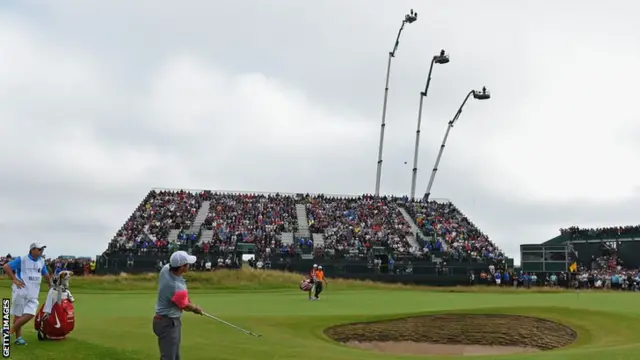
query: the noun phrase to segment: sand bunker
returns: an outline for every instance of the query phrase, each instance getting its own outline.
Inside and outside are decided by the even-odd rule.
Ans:
[[[512,354],[536,352],[540,351],[539,349],[513,346],[494,346],[472,345],[459,345],[437,344],[413,342],[401,341],[403,342],[356,342],[352,341],[345,344],[347,345],[366,350],[371,350],[400,355],[439,355],[456,356],[479,355],[493,355]]]
[[[577,337],[576,332],[566,326],[549,320],[524,316],[506,315],[451,314],[414,317],[369,323],[359,323],[335,326],[325,330],[325,334],[334,340],[356,348],[406,355],[496,355],[537,352],[566,346],[574,342]]]

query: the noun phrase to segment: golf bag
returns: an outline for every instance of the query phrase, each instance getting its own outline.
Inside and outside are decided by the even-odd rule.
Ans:
[[[310,279],[304,279],[300,284],[300,290],[305,291],[309,291],[312,289],[313,285],[313,281]]]
[[[68,289],[68,285],[70,276],[69,272],[64,271],[54,277],[52,288],[49,290],[46,302],[40,308],[35,318],[34,325],[39,340],[63,340],[74,328],[75,323],[74,304],[73,306],[74,299]]]

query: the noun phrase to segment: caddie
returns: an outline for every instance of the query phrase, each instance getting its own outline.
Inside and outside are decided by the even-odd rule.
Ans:
[[[187,311],[201,315],[203,311],[200,307],[191,303],[188,294],[186,282],[183,276],[188,270],[190,265],[196,263],[196,257],[191,255],[184,251],[176,251],[170,257],[169,263],[163,266],[158,277],[158,294],[153,321],[153,330],[158,339],[158,344],[161,360],[180,360],[181,330],[181,316],[183,311]]]
[[[14,322],[10,334],[15,334],[16,338],[15,345],[26,345],[26,341],[22,337],[22,327],[32,319],[37,313],[39,304],[38,299],[43,275],[50,286],[51,280],[49,273],[42,255],[46,246],[35,242],[30,245],[29,255],[16,258],[3,266],[5,272],[12,281],[12,295],[13,299],[12,304],[11,313],[14,317]]]

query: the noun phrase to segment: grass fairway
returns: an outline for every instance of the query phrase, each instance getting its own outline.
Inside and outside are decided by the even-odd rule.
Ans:
[[[578,332],[578,341],[566,348],[523,355],[488,356],[482,358],[527,359],[623,360],[640,358],[640,318],[637,303],[637,294],[621,293],[596,293],[554,292],[541,293],[507,290],[497,294],[485,291],[465,292],[447,292],[401,287],[336,281],[331,284],[320,301],[311,302],[296,288],[299,275],[277,274],[266,280],[268,275],[253,275],[243,271],[238,273],[191,275],[192,299],[207,311],[237,325],[262,334],[262,338],[253,338],[217,322],[191,314],[183,315],[182,358],[187,359],[225,359],[234,360],[253,359],[304,360],[327,359],[408,359],[417,357],[388,355],[350,348],[334,342],[324,336],[323,330],[331,325],[437,312],[498,313],[530,315],[560,321]],[[76,300],[76,329],[67,340],[59,342],[38,342],[31,322],[25,334],[28,345],[23,347],[12,346],[12,359],[158,359],[156,340],[151,329],[155,300],[153,276],[143,277],[73,279],[72,286]],[[2,295],[9,295],[7,281],[0,281]]]

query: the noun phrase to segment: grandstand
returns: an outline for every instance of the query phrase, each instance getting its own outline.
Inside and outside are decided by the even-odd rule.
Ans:
[[[229,192],[198,190],[153,189],[148,193],[114,237],[105,253],[164,254],[179,249],[217,257],[221,259],[240,253],[249,253],[266,258],[274,256],[308,259],[321,258],[363,258],[371,254],[385,254],[399,258],[408,257],[434,261],[482,262],[505,258],[503,252],[457,208],[449,200],[411,201],[406,197],[375,197],[371,195],[351,196],[342,195]]]
[[[567,271],[574,262],[588,271],[611,270],[623,267],[628,269],[633,268],[640,268],[640,225],[635,226],[627,226],[592,228],[587,229],[576,227],[561,229],[559,235],[541,244],[533,244],[521,245],[521,252],[522,270],[528,272]]]

